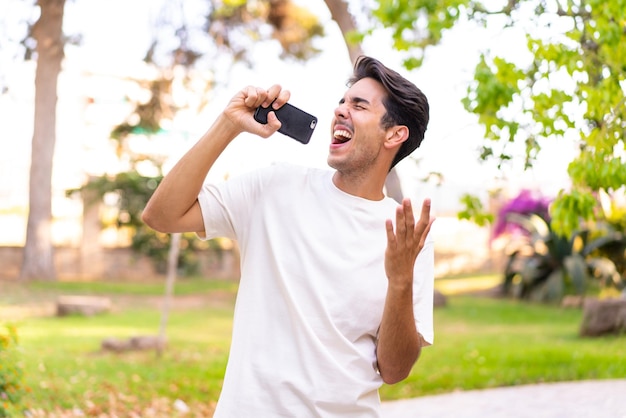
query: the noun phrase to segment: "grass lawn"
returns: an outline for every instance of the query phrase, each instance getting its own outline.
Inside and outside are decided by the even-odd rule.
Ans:
[[[408,379],[398,385],[382,387],[381,394],[384,399],[395,399],[464,390],[535,383],[591,379],[622,378],[626,377],[626,362],[624,358],[626,338],[616,336],[591,339],[578,337],[578,331],[582,316],[581,310],[577,310],[468,296],[454,296],[449,298],[448,306],[435,310],[435,344],[423,350],[421,357]]]
[[[17,321],[26,382],[31,391],[24,400],[28,407],[43,411],[78,408],[93,415],[114,411],[146,411],[150,408],[171,408],[177,398],[193,408],[195,416],[209,416],[220,389],[228,352],[232,322],[232,300],[237,287],[229,282],[197,281],[180,281],[176,288],[179,295],[195,294],[206,297],[207,303],[188,307],[175,306],[171,311],[168,323],[168,346],[161,358],[151,351],[116,354],[100,351],[100,343],[106,337],[125,338],[132,336],[157,334],[161,318],[158,308],[141,303],[131,304],[106,315],[91,317],[27,317]],[[497,278],[487,276],[439,280],[437,286],[448,295],[448,305],[435,310],[435,344],[423,351],[421,358],[408,379],[398,384],[381,388],[381,398],[388,400],[464,390],[539,382],[587,379],[622,378],[626,375],[624,356],[625,336],[584,339],[577,336],[582,314],[579,310],[464,295],[462,291],[488,288]],[[32,285],[16,297],[5,292],[0,295],[0,316],[4,307],[27,300],[30,294],[38,300],[62,293],[83,294],[134,295],[140,301],[163,292],[163,283],[146,285],[57,283]],[[219,294],[220,303],[215,303],[215,294]]]
[[[99,345],[104,338],[126,338],[139,335],[157,335],[161,316],[153,309],[131,309],[123,312],[90,318],[74,317],[24,320],[20,327],[27,383],[32,390],[29,399],[30,406],[49,410],[55,407],[84,409],[91,404],[98,405],[105,410],[114,404],[147,405],[160,398],[181,399],[191,404],[195,402],[209,404],[218,397],[227,358],[232,320],[232,309],[219,308],[171,312],[168,321],[168,346],[160,358],[154,351],[120,353],[102,352]]]

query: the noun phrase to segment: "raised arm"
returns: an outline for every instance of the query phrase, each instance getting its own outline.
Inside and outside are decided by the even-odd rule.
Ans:
[[[236,94],[208,130],[190,150],[183,156],[163,179],[150,199],[143,212],[142,219],[146,224],[157,231],[170,233],[179,232],[204,232],[204,226],[197,197],[210,169],[229,143],[242,132],[249,132],[267,138],[281,127],[280,123],[272,111],[268,116],[268,122],[265,126],[254,120],[253,113],[260,104],[266,107],[271,104],[275,110],[288,101],[290,94],[288,90],[282,90],[278,84],[267,90],[255,87],[247,87]]]
[[[412,367],[419,357],[423,343],[421,334],[416,328],[413,310],[413,281],[423,279],[413,277],[415,263],[418,255],[424,246],[426,238],[434,220],[430,216],[430,200],[424,200],[419,221],[415,223],[410,199],[405,199],[396,211],[396,230],[394,234],[392,222],[388,220],[386,225],[388,242],[385,257],[385,268],[388,279],[388,287],[384,310],[378,336],[377,351],[378,367],[384,382],[390,384],[396,383],[407,377]]]

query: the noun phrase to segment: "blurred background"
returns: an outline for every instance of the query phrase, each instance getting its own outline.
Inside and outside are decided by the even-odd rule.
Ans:
[[[197,1],[67,2],[63,9],[64,55],[58,75],[58,104],[39,110],[54,118],[56,128],[44,121],[45,148],[34,152],[36,44],[28,28],[39,16],[38,8],[28,2],[2,0],[4,41],[0,50],[2,135],[0,141],[0,246],[21,248],[28,241],[29,192],[39,196],[49,190],[45,184],[34,183],[41,193],[28,188],[33,154],[53,153],[45,180],[50,179],[50,217],[44,216],[50,242],[59,247],[56,263],[63,266],[55,272],[60,278],[98,276],[84,269],[94,263],[82,261],[83,269],[67,266],[98,248],[128,247],[134,233],[119,222],[119,197],[112,191],[102,194],[101,208],[90,213],[104,223],[85,240],[89,222],[84,198],[67,190],[80,189],[91,180],[134,170],[146,178],[164,173],[201,134],[236,91],[248,84],[267,86],[278,82],[292,92],[292,103],[318,116],[320,123],[310,144],[304,147],[277,134],[269,140],[242,137],[221,157],[211,176],[222,178],[280,160],[325,167],[331,114],[342,94],[352,66],[347,42],[404,74],[425,92],[431,105],[431,120],[423,146],[396,168],[401,195],[419,200],[431,196],[438,219],[434,233],[442,261],[438,267],[439,274],[488,269],[496,267],[489,228],[456,217],[465,207],[461,197],[471,195],[493,212],[500,201],[527,189],[552,197],[570,184],[566,166],[575,157],[578,144],[575,131],[543,141],[535,159],[528,167],[524,141],[507,143],[507,162],[481,161],[485,131],[477,115],[467,111],[462,103],[473,81],[475,69],[485,51],[526,66],[534,59],[525,46],[527,29],[521,25],[494,25],[487,27],[460,17],[452,29],[430,28],[412,36],[413,46],[393,38],[400,21],[379,22],[376,15],[385,5],[365,6],[349,4],[343,12],[354,26],[341,29],[326,2],[216,2]],[[4,260],[3,277],[16,277],[21,267],[14,248]],[[34,262],[45,262],[50,257],[35,257]],[[162,90],[155,90],[158,81],[164,81]],[[33,230],[40,221],[32,219]]]
[[[455,391],[556,381],[622,378],[626,375],[623,340],[626,330],[626,19],[622,0],[587,1],[499,0],[483,1],[371,0],[0,0],[0,416],[211,416],[226,364],[239,274],[237,244],[225,240],[200,241],[192,234],[159,234],[142,224],[140,213],[164,174],[206,130],[231,97],[245,85],[269,86],[276,83],[291,91],[291,103],[320,118],[310,144],[304,146],[278,133],[267,140],[242,134],[220,157],[206,181],[220,181],[281,160],[325,168],[333,110],[344,93],[354,60],[361,54],[373,56],[406,76],[425,92],[430,104],[430,121],[423,145],[391,171],[385,187],[389,197],[433,200],[436,267],[435,298],[436,341],[404,383],[380,389],[383,401]]]

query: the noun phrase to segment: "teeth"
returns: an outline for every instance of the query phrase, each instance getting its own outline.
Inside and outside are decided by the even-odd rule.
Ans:
[[[351,133],[349,131],[343,130],[335,130],[334,133],[335,138],[340,139],[346,141],[351,139],[352,137]]]

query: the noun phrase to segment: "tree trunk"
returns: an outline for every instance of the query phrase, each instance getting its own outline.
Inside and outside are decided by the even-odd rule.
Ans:
[[[340,29],[352,63],[354,64],[359,56],[364,54],[360,44],[350,43],[347,36],[350,32],[357,31],[357,27],[353,16],[349,11],[348,6],[348,2],[344,0],[324,0],[331,14],[332,19],[337,23]],[[403,194],[398,174],[394,166],[387,177],[385,184],[386,194],[398,202],[402,202]]]
[[[160,357],[164,348],[166,338],[167,324],[169,317],[169,311],[171,303],[171,299],[173,298],[174,287],[176,279],[178,266],[178,258],[180,251],[181,233],[173,233],[170,237],[170,248],[168,254],[166,285],[161,314],[161,320],[158,338],[163,343],[158,345],[157,350],[157,356]]]
[[[399,203],[401,203],[403,199],[403,194],[400,179],[395,168],[395,166],[388,174],[385,183],[385,187],[387,196],[391,197]]]
[[[36,40],[37,64],[35,83],[34,127],[32,143],[29,191],[29,211],[23,261],[20,278],[24,280],[37,279],[52,280],[56,279],[53,256],[53,248],[51,230],[52,211],[51,207],[52,187],[52,166],[56,135],[56,121],[57,87],[64,51],[62,29],[65,0],[38,0],[41,16],[33,28],[33,36]]]
[[[324,0],[331,14],[332,19],[338,24],[344,39],[352,63],[354,63],[359,56],[363,54],[362,48],[360,44],[348,42],[347,36],[349,33],[357,30],[356,24],[354,18],[348,8],[348,2],[344,0]]]

